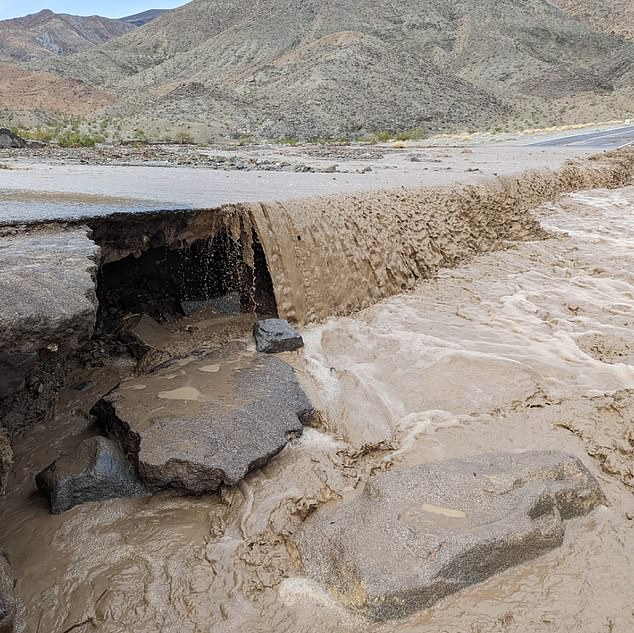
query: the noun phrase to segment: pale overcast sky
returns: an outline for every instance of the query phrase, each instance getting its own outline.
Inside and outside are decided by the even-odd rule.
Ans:
[[[138,13],[150,9],[159,9],[172,8],[186,4],[186,0],[93,0],[45,0],[41,1],[35,0],[0,0],[0,19],[4,19],[22,16],[28,14],[35,13],[43,9],[48,9],[60,13],[68,13],[78,15],[98,15],[117,18]]]

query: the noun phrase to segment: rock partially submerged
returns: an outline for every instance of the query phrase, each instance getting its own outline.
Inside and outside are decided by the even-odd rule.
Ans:
[[[19,148],[24,148],[28,145],[27,141],[14,133],[10,130],[6,128],[0,128],[0,149]]]
[[[308,421],[314,413],[312,404],[301,388],[291,367],[279,359],[241,351],[233,352],[227,350],[201,359],[191,359],[162,368],[153,374],[125,382],[102,399],[93,410],[136,463],[139,474],[148,485],[156,489],[171,487],[194,494],[214,491],[222,484],[235,485],[251,470],[263,465],[283,449],[289,439],[302,434],[302,423]]]
[[[164,327],[148,315],[144,314],[136,317],[128,324],[120,336],[121,340],[126,343],[132,354],[138,359],[143,358],[146,354],[157,350],[161,350],[161,346],[164,345],[167,333]]]
[[[52,514],[57,514],[66,511],[79,504],[95,501],[102,501],[113,498],[139,496],[147,494],[147,490],[139,478],[131,461],[127,460],[125,455],[117,443],[102,437],[95,437],[83,441],[71,452],[63,455],[36,476],[37,486],[48,499]]]
[[[553,451],[535,451],[516,454],[494,454],[422,465],[371,477],[362,493],[351,500],[327,505],[307,519],[297,544],[307,573],[323,584],[345,605],[375,620],[402,617],[433,604],[444,597],[561,545],[564,533],[563,520],[588,513],[604,500],[597,482],[579,460],[571,456]]]
[[[302,337],[299,332],[292,327],[286,320],[273,318],[258,321],[254,327],[254,334],[257,352],[274,353],[298,350],[304,345]]]
[[[6,554],[4,550],[0,549],[0,633],[13,633],[17,606],[14,590],[16,583],[16,576],[11,567]]]

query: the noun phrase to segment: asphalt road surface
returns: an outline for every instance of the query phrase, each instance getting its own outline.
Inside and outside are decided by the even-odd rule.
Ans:
[[[564,146],[582,148],[611,149],[616,149],[634,144],[634,125],[629,125],[598,132],[586,133],[573,135],[549,140],[533,144],[534,147],[547,147]]]
[[[350,194],[373,190],[423,186],[449,186],[484,183],[497,176],[516,174],[535,169],[558,169],[569,159],[591,155],[594,150],[564,147],[538,148],[510,146],[474,147],[467,153],[461,148],[427,148],[387,151],[383,157],[366,161],[340,159],[334,173],[299,173],[283,171],[230,171],[187,167],[90,165],[16,160],[8,164],[11,169],[0,169],[0,226],[51,221],[73,221],[124,213],[139,213],[217,208],[225,204],[253,202],[271,202],[325,195]],[[361,172],[369,164],[371,171]]]

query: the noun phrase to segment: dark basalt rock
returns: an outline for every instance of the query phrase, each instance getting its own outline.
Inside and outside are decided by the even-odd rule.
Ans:
[[[254,325],[254,334],[257,352],[274,353],[298,350],[304,345],[302,337],[299,332],[292,327],[286,320],[272,318],[259,321]]]
[[[28,142],[24,139],[15,134],[6,128],[0,128],[0,149],[19,148],[24,148],[28,146]]]
[[[154,373],[125,382],[98,402],[93,411],[136,462],[140,477],[153,489],[175,488],[184,492],[196,494],[215,491],[221,484],[235,485],[250,471],[267,463],[286,446],[290,438],[299,436],[314,414],[313,406],[299,384],[292,367],[277,358],[243,351],[225,351],[201,358],[193,358],[158,369]]]
[[[37,486],[48,499],[52,514],[57,514],[66,511],[79,504],[95,501],[103,501],[112,498],[142,496],[147,494],[147,490],[139,478],[131,461],[127,460],[125,455],[117,443],[104,437],[95,437],[83,441],[71,452],[63,455],[36,476]]]

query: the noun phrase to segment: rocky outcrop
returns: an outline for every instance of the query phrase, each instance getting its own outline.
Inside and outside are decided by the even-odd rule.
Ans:
[[[17,607],[14,591],[16,581],[16,577],[11,567],[5,551],[0,548],[0,633],[12,633],[14,629],[15,619]]]
[[[254,326],[254,336],[256,343],[257,352],[275,353],[298,350],[304,345],[302,337],[299,332],[292,327],[287,320],[272,318],[258,321]]]
[[[57,514],[66,511],[79,504],[95,501],[103,501],[112,498],[142,496],[147,494],[147,490],[139,478],[131,461],[127,460],[125,455],[117,443],[102,437],[95,437],[83,441],[72,451],[63,455],[36,476],[37,486],[48,499],[51,512]]]
[[[487,455],[428,464],[371,477],[361,494],[350,500],[327,505],[307,519],[298,543],[306,572],[328,588],[343,604],[377,621],[400,617],[431,605],[448,595],[561,545],[564,533],[564,520],[587,513],[603,501],[603,495],[596,481],[580,461],[569,455],[552,451],[536,451],[521,453]]]
[[[89,339],[93,332],[97,308],[94,280],[99,249],[88,237],[86,229],[63,230],[58,229],[50,231],[36,230],[30,233],[2,237],[0,241],[0,371],[0,401],[23,388],[25,376],[38,364],[40,357],[61,358]]]
[[[152,374],[125,382],[101,400],[93,409],[112,436],[116,437],[125,451],[132,456],[142,479],[154,489],[171,487],[194,494],[214,491],[222,484],[235,485],[251,470],[265,464],[285,447],[289,439],[302,433],[303,425],[313,414],[313,406],[301,388],[291,367],[277,358],[236,350],[225,350],[203,358],[171,363]]]
[[[26,140],[13,133],[9,129],[5,128],[0,128],[0,149],[18,148],[22,148],[27,147],[28,144]]]

